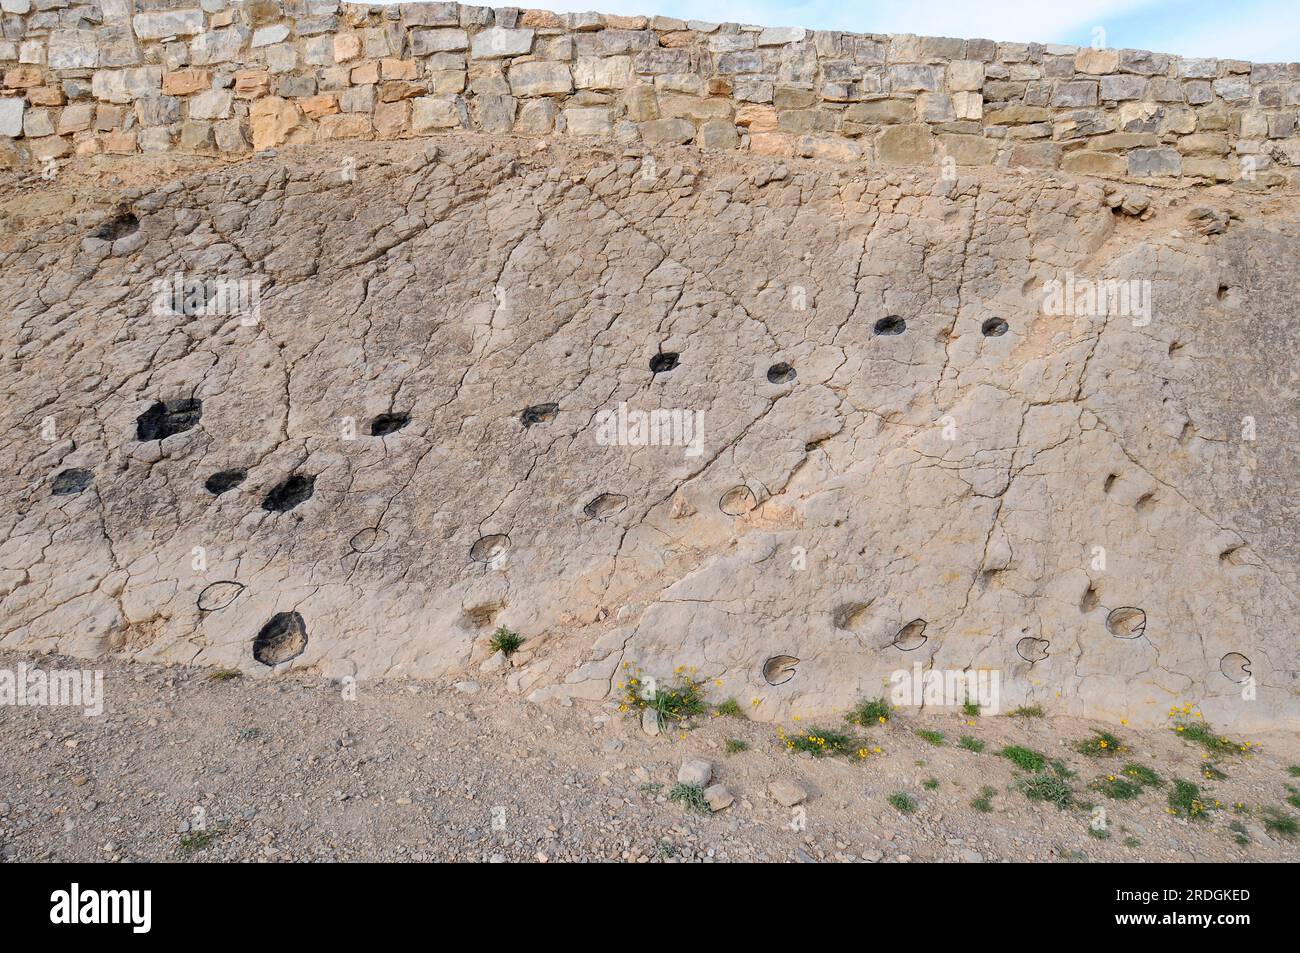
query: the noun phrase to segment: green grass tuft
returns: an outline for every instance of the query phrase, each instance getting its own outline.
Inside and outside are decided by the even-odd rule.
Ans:
[[[1210,808],[1202,798],[1199,787],[1193,783],[1182,780],[1175,780],[1173,788],[1168,796],[1169,812],[1177,816],[1201,820],[1206,819]]]
[[[704,794],[703,788],[697,785],[678,783],[671,788],[668,795],[669,799],[681,803],[684,810],[700,813],[710,813],[710,809]]]
[[[1033,718],[1039,718],[1044,717],[1044,712],[1041,705],[1036,704],[1031,706],[1021,706],[1017,708],[1010,713],[1012,717]]]
[[[1259,816],[1267,831],[1271,834],[1288,840],[1293,839],[1300,833],[1300,823],[1295,816],[1289,814],[1276,807],[1269,807],[1261,810]]]
[[[207,676],[207,680],[211,682],[227,682],[241,677],[241,673],[236,670],[221,667]]]
[[[1049,802],[1064,810],[1073,803],[1073,792],[1067,781],[1054,774],[1043,772],[1021,781],[1019,785],[1022,792],[1032,800]]]
[[[844,752],[853,746],[853,738],[846,734],[829,729],[811,727],[808,731],[797,735],[789,735],[785,737],[787,749],[803,752],[807,752],[816,757]]]
[[[969,735],[964,735],[959,739],[958,746],[964,749],[977,753],[982,752],[985,748],[985,742]]]
[[[181,838],[176,849],[176,854],[180,857],[188,857],[211,846],[217,836],[214,832],[202,830],[185,834]]]
[[[722,716],[741,718],[745,717],[745,713],[738,701],[733,696],[719,704],[716,708],[717,713]]]
[[[897,792],[887,796],[888,803],[901,813],[910,814],[914,812],[917,808],[917,801],[905,792]]]
[[[1103,731],[1095,731],[1092,737],[1076,743],[1076,750],[1089,757],[1099,757],[1106,758],[1115,756],[1125,750],[1120,740],[1114,734]]]
[[[883,698],[873,700],[864,700],[848,712],[845,720],[862,727],[871,727],[888,722],[891,716],[892,710],[889,704]]]
[[[725,743],[725,750],[727,754],[736,754],[747,750],[749,746],[744,740],[733,738],[729,738]]]
[[[982,786],[978,796],[970,802],[972,808],[983,813],[989,813],[993,811],[992,798],[996,795],[996,791],[993,787],[987,786]]]
[[[927,790],[936,790],[940,785],[939,780],[932,777],[923,780],[922,786]]]
[[[916,729],[915,734],[921,739],[934,746],[942,746],[945,742],[945,737],[943,733],[939,731],[927,729]]]
[[[1026,771],[1039,772],[1043,770],[1046,764],[1045,756],[1033,750],[1020,746],[1006,746],[999,753],[1018,767]]]
[[[963,714],[969,718],[976,718],[980,716],[981,712],[981,708],[978,702],[968,701],[962,705]]]

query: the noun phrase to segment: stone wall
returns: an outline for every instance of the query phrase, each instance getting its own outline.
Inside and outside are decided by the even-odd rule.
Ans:
[[[19,167],[79,155],[167,152],[235,154],[306,141],[409,137],[465,129],[523,136],[597,136],[650,145],[694,143],[701,147],[862,162],[1033,167],[1152,181],[1235,182],[1260,189],[1300,181],[1300,64],[1254,64],[1238,60],[1188,59],[1142,51],[705,23],[662,17],[574,14],[436,3],[366,6],[313,0],[1,0],[0,166]]]

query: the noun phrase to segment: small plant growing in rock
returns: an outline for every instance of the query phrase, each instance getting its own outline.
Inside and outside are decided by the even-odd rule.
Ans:
[[[1040,718],[1044,717],[1044,712],[1041,705],[1036,704],[1031,706],[1022,706],[1018,707],[1011,712],[1011,717],[1032,718]]]
[[[182,836],[175,851],[180,858],[188,857],[211,846],[216,836],[214,832],[204,830],[188,833]]]
[[[1095,731],[1092,737],[1079,742],[1076,746],[1076,750],[1089,757],[1100,758],[1107,758],[1112,757],[1126,750],[1119,739],[1113,734],[1103,731]]]
[[[678,783],[671,788],[668,795],[669,799],[680,803],[684,810],[700,813],[709,813],[710,809],[702,787],[697,785]]]
[[[502,624],[496,631],[488,644],[493,653],[500,651],[508,658],[518,651],[524,642],[523,637]]]
[[[807,732],[796,735],[786,735],[782,736],[788,750],[807,752],[816,757],[828,754],[835,754],[849,750],[853,744],[853,740],[849,735],[829,729],[814,727]]]
[[[1233,834],[1233,841],[1240,846],[1248,846],[1251,842],[1247,830],[1242,822],[1238,820],[1234,820],[1229,825],[1229,829]]]
[[[927,790],[936,790],[940,785],[939,780],[932,777],[925,779],[922,783],[923,788]]]
[[[972,736],[964,735],[959,739],[958,746],[966,750],[976,753],[982,752],[985,748],[985,742]]]
[[[1063,810],[1069,807],[1073,801],[1073,793],[1069,783],[1054,773],[1043,772],[1022,780],[1019,785],[1022,792],[1032,800],[1050,802]]]
[[[1287,773],[1292,776],[1300,778],[1300,765],[1294,765],[1287,768]]]
[[[908,794],[904,792],[896,792],[888,796],[888,803],[901,813],[908,814],[914,813],[917,808],[917,802]]]
[[[207,681],[220,683],[230,681],[241,677],[241,673],[237,670],[226,668],[220,668],[208,675]]]
[[[725,750],[727,754],[736,754],[747,750],[749,746],[744,740],[733,738],[729,738],[725,743]]]
[[[629,663],[624,663],[625,681],[619,682],[618,687],[624,698],[618,709],[624,712],[651,709],[657,712],[661,726],[683,722],[690,717],[704,713],[707,707],[701,688],[704,682],[695,680],[683,669],[679,668],[675,674],[676,682],[666,688],[654,680],[645,678],[638,669],[633,669]]]
[[[883,699],[862,701],[845,716],[847,721],[865,728],[887,723],[891,718],[892,707]]]
[[[982,813],[989,813],[993,811],[992,799],[996,794],[996,790],[990,786],[983,786],[980,790],[978,796],[971,801],[971,807]]]
[[[1039,772],[1043,770],[1046,764],[1045,756],[1037,752],[1022,746],[1005,746],[999,753],[1024,771]]]
[[[1219,766],[1212,762],[1207,762],[1202,765],[1201,775],[1208,780],[1217,781],[1227,779],[1227,774]]]
[[[1168,813],[1177,816],[1200,820],[1206,819],[1210,808],[1202,798],[1199,787],[1193,783],[1182,780],[1175,780],[1173,789],[1168,796]]]
[[[745,717],[745,713],[737,700],[733,697],[727,699],[718,705],[715,709],[718,715],[723,716],[741,718]]]
[[[1209,724],[1204,721],[1203,716],[1190,705],[1186,705],[1181,708],[1175,707],[1170,709],[1169,716],[1173,722],[1173,731],[1185,740],[1201,746],[1211,755],[1221,755],[1249,753],[1253,743],[1247,742],[1236,742],[1216,733]]]
[[[1293,816],[1276,807],[1268,807],[1261,810],[1259,816],[1267,831],[1272,835],[1289,840],[1294,839],[1300,832],[1300,822]]]
[[[945,742],[945,737],[943,733],[939,731],[926,729],[917,729],[915,734],[923,740],[934,746],[942,746]]]
[[[980,716],[981,712],[981,707],[977,702],[971,701],[967,701],[962,706],[962,710],[964,715],[969,718],[976,718]]]
[[[1136,798],[1148,787],[1159,787],[1164,783],[1155,772],[1145,766],[1135,763],[1129,763],[1118,773],[1109,775],[1094,782],[1093,787],[1111,798],[1125,800]]]
[[[1091,837],[1100,840],[1106,840],[1110,838],[1110,832],[1103,828],[1095,828],[1090,826],[1088,829]]]

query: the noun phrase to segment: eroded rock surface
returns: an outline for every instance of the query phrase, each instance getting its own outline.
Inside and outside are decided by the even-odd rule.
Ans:
[[[512,144],[464,135],[428,143],[289,150],[124,195],[122,212],[48,219],[7,242],[0,264],[4,365],[0,646],[93,656],[110,651],[267,674],[291,666],[334,676],[439,675],[478,669],[494,627],[505,623],[528,639],[511,687],[546,697],[604,698],[625,662],[665,678],[684,665],[764,719],[842,709],[901,667],[1000,669],[1004,709],[1023,702],[1108,718],[1161,721],[1171,701],[1196,701],[1215,724],[1280,727],[1300,725],[1296,640],[1295,263],[1300,257],[1295,200],[1163,191],[1132,201],[1097,182],[1049,173],[985,171],[948,181],[931,169],[853,169],[812,162],[668,151],[650,163],[617,147]],[[1048,314],[1048,281],[1149,281],[1151,314]],[[237,311],[206,286],[192,308],[171,292],[176,276],[255,282],[258,309]],[[646,445],[634,423],[645,412],[666,410],[663,445]]]

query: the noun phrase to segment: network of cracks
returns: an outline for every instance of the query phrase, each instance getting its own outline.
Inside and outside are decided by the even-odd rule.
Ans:
[[[256,661],[271,668],[302,656],[308,645],[308,628],[300,612],[278,612],[263,624],[252,639],[251,654]],[[137,418],[136,436],[139,441],[159,441],[194,428],[202,418],[202,401],[193,397],[156,401]],[[288,512],[314,496],[316,476],[294,472],[283,477],[264,494],[260,507],[270,513]],[[1111,637],[1124,640],[1146,639],[1147,615],[1141,607],[1123,606],[1109,610],[1104,624]],[[221,611],[235,602],[247,587],[230,579],[210,583],[199,595],[196,607],[204,613]],[[512,545],[507,534],[489,534],[476,539],[469,548],[469,558],[490,568],[502,563]],[[788,653],[768,657],[759,668],[762,680],[776,687],[795,680],[801,659]],[[915,652],[931,640],[925,632],[929,622],[920,618],[903,623],[887,646],[904,653]],[[753,489],[742,484],[724,491],[717,504],[722,513],[734,517],[743,516],[760,505]],[[56,496],[77,495],[93,484],[92,470],[66,469],[54,475],[51,493]],[[610,518],[626,508],[628,497],[618,493],[601,493],[583,507],[584,516],[597,521]],[[211,473],[204,481],[204,489],[214,497],[237,489],[249,475],[244,469],[232,468]],[[412,422],[409,412],[391,411],[377,415],[369,422],[368,435],[381,438],[397,432]],[[382,549],[390,537],[383,528],[376,526],[362,529],[348,541],[353,553],[363,554]],[[1224,677],[1240,685],[1251,678],[1251,659],[1237,651],[1223,655],[1219,667]],[[1016,642],[1017,655],[1032,666],[1050,657],[1050,640],[1027,634]],[[837,607],[831,620],[837,629],[853,631],[867,618],[869,604],[851,603]],[[559,404],[547,401],[524,408],[517,417],[524,428],[547,424],[559,414]],[[669,374],[681,365],[681,353],[657,351],[647,362],[652,375]],[[771,384],[792,385],[798,376],[794,366],[784,361],[772,364],[765,375]],[[906,321],[900,316],[887,316],[874,323],[873,334],[888,337],[906,333]],[[985,320],[980,331],[986,337],[1000,337],[1009,330],[1006,320],[996,317]]]

